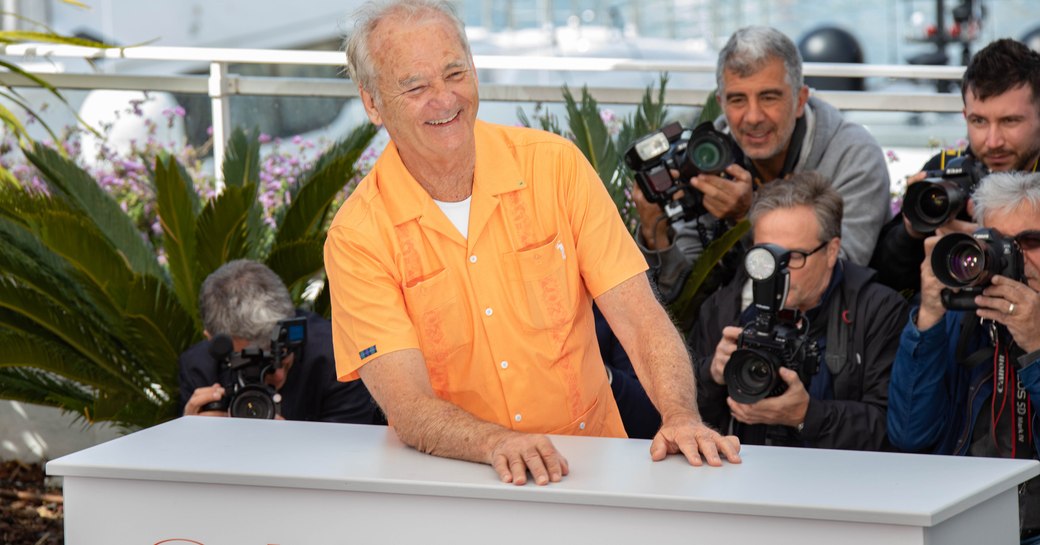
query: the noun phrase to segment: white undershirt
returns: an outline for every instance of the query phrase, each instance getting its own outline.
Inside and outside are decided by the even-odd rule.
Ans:
[[[468,224],[470,208],[471,196],[461,201],[455,202],[445,202],[434,200],[437,205],[444,213],[455,227],[459,230],[465,240],[468,238]]]

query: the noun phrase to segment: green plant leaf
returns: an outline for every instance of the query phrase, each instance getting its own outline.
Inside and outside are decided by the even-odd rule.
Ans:
[[[193,185],[182,177],[182,169],[178,168],[176,160],[171,157],[168,161],[156,160],[155,169],[156,199],[156,209],[163,232],[163,246],[165,250],[173,287],[184,309],[196,309],[197,288],[202,281],[198,272],[196,218],[193,207],[193,198],[196,194]]]
[[[196,221],[196,248],[198,263],[198,275],[203,278],[230,260],[249,257],[250,239],[248,216],[255,203],[255,187],[250,184],[245,186],[226,186],[223,192],[206,204]]]
[[[259,152],[260,146],[258,135],[255,131],[249,134],[240,129],[235,129],[228,140],[223,167],[224,182],[226,186],[242,187],[250,184],[255,188],[259,186],[260,159]]]
[[[33,150],[23,149],[25,154],[41,173],[52,189],[57,191],[77,209],[89,217],[106,239],[124,255],[132,270],[137,273],[161,277],[165,274],[158,264],[154,249],[136,228],[131,219],[91,176],[68,159],[42,144],[34,143]]]
[[[726,279],[717,279],[709,289],[701,289],[709,286],[708,282],[713,272],[718,270],[717,265],[740,241],[743,236],[750,230],[750,224],[747,220],[743,220],[725,232],[709,244],[695,264],[686,280],[680,295],[668,307],[671,314],[679,323],[680,331],[688,331],[696,319],[701,303],[716,288],[718,283]]]
[[[377,133],[379,128],[369,123],[364,123],[331,147],[318,159],[313,167],[302,176],[302,182],[292,195],[289,207],[282,219],[275,237],[275,245],[313,237],[323,229],[327,218],[327,212],[335,197],[357,173],[356,163]]]
[[[276,243],[265,263],[270,268],[277,274],[290,289],[310,281],[316,276],[324,273],[323,247],[325,238],[323,234],[307,239],[300,239],[283,243]]]

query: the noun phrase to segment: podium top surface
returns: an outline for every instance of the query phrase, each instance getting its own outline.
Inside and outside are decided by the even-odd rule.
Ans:
[[[391,429],[377,426],[199,417],[183,417],[48,462],[47,473],[58,476],[142,480],[442,496],[801,518],[932,527],[1040,473],[1040,461],[750,446],[742,447],[743,464],[691,467],[680,455],[652,463],[647,440],[552,436],[553,442],[570,463],[570,475],[558,484],[518,486],[500,483],[490,466],[425,455],[402,444]]]

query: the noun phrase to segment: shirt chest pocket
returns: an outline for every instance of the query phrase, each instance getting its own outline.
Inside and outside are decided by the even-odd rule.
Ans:
[[[560,327],[572,321],[577,309],[577,297],[578,281],[576,256],[570,251],[557,235],[550,238],[547,243],[514,253],[518,266],[519,276],[513,292],[523,299],[516,302],[526,325],[535,330],[542,330]]]
[[[466,302],[459,294],[458,287],[452,278],[449,270],[443,269],[438,272],[404,286],[403,291],[407,309],[418,334],[421,350],[428,363],[445,361],[469,344],[471,338],[472,322]]]

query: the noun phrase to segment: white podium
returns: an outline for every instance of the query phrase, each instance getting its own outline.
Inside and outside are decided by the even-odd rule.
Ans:
[[[832,544],[1017,544],[1017,484],[1040,473],[1038,461],[744,446],[743,464],[696,468],[677,455],[657,463],[650,462],[648,441],[558,436],[552,440],[570,462],[571,473],[563,482],[541,487],[531,484],[521,487],[500,483],[490,466],[426,456],[401,444],[391,429],[370,426],[197,417],[185,417],[48,462],[47,473],[64,477],[66,543],[71,545],[162,544],[478,544],[583,543],[641,545],[649,542],[701,544],[705,543]]]

